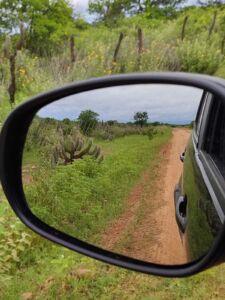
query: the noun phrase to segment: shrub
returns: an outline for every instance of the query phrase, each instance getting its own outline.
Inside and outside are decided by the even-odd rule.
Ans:
[[[194,41],[185,41],[178,46],[177,50],[177,54],[179,58],[180,62],[181,71],[193,72],[197,73],[214,74],[218,68],[222,60],[221,51],[216,48],[214,44],[207,40],[207,41],[197,39]]]

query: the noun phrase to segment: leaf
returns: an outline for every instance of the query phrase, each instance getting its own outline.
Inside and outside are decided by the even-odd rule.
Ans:
[[[20,260],[17,255],[17,251],[15,250],[16,249],[12,250],[12,256],[14,261],[19,262]]]

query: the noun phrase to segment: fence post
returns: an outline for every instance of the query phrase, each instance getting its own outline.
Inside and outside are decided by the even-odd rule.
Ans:
[[[185,31],[187,23],[189,17],[187,16],[185,16],[183,23],[181,35],[181,41],[183,41],[185,37]]]
[[[141,63],[141,58],[143,51],[143,33],[141,28],[138,28],[138,58],[137,63],[139,68]]]
[[[215,11],[213,17],[211,24],[209,28],[208,34],[208,38],[210,38],[210,36],[211,36],[216,24],[217,15],[217,11]]]
[[[122,41],[124,38],[124,33],[121,32],[119,38],[119,39],[116,46],[114,53],[113,59],[113,63],[114,65],[117,61],[118,56]]]
[[[224,55],[225,41],[225,36],[224,36],[221,42],[221,54]]]
[[[74,35],[71,35],[70,38],[70,52],[71,62],[72,64],[75,63],[76,59],[75,48],[75,40]]]
[[[8,91],[11,108],[13,108],[13,106],[15,102],[15,96],[17,88],[16,83],[16,60],[17,54],[22,48],[24,44],[24,27],[22,22],[21,21],[19,28],[20,26],[20,37],[16,44],[14,48],[13,48],[11,39],[10,37],[6,38],[3,48],[4,56],[8,59],[10,68],[10,82],[7,91]]]

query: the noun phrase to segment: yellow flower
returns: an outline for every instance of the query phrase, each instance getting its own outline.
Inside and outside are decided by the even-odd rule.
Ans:
[[[20,75],[25,75],[26,74],[26,70],[24,68],[20,68],[19,71]]]

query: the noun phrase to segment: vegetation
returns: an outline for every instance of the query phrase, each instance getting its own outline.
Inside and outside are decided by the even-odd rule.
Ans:
[[[98,113],[96,113],[90,110],[86,110],[81,112],[78,118],[78,120],[80,124],[80,128],[82,132],[86,135],[89,135],[93,129],[94,130],[96,128],[98,121],[97,117],[99,116]]]
[[[142,127],[147,124],[148,120],[148,113],[146,112],[136,112],[134,116],[135,124],[140,125]]]
[[[141,135],[132,135],[125,137],[116,139],[112,142],[104,141],[98,141],[102,152],[110,154],[104,155],[103,161],[93,159],[93,157],[88,156],[82,159],[77,158],[74,163],[67,165],[59,165],[51,169],[48,163],[44,162],[45,152],[45,148],[41,147],[42,154],[39,152],[40,161],[36,163],[34,171],[32,173],[32,180],[28,184],[25,190],[30,208],[44,221],[53,226],[78,238],[88,240],[94,242],[98,233],[98,237],[106,227],[107,222],[116,217],[122,210],[129,191],[140,176],[146,166],[152,167],[157,159],[157,155],[161,147],[170,137],[170,129],[164,127],[158,135],[151,141],[145,136]],[[26,163],[27,161],[25,151],[24,156]]]
[[[11,1],[2,0],[0,6],[0,124],[2,124],[11,109],[29,97],[46,90],[74,81],[105,75],[141,71],[184,71],[202,73],[225,77],[225,12],[223,4],[209,5],[179,9],[175,9],[179,1],[151,1],[150,6],[146,6],[147,1],[91,1],[89,12],[98,13],[99,19],[93,24],[89,24],[74,14],[69,2],[64,0],[48,1],[23,0]],[[113,120],[103,123],[96,121],[98,115],[92,115],[95,126],[89,126],[90,119],[84,118],[85,122],[80,123],[80,131],[76,133],[83,142],[79,151],[86,150],[82,159],[75,160],[77,138],[74,134],[74,129],[78,124],[65,119],[57,134],[55,120],[45,120],[49,125],[41,124],[39,119],[33,122],[27,142],[23,173],[27,186],[26,190],[33,208],[41,217],[59,228],[63,226],[64,230],[85,237],[92,237],[94,243],[98,238],[99,230],[123,209],[123,201],[132,185],[144,169],[144,165],[157,155],[157,151],[170,136],[170,129],[159,126],[132,126],[128,124],[119,124]],[[13,214],[0,189],[0,298],[5,299],[79,299],[212,299],[224,299],[224,265],[187,279],[165,279],[137,274],[112,267],[68,251],[45,240],[26,229]],[[87,151],[92,139],[94,144],[105,156],[100,164],[94,157],[99,150],[92,154],[88,151],[94,151],[94,146]],[[46,171],[46,165],[52,161],[51,157],[58,144],[61,135],[60,149],[49,172]],[[68,224],[58,217],[69,212],[79,220],[77,228],[72,216]],[[72,180],[77,182],[79,189],[74,190],[73,185],[64,185]],[[78,207],[73,206],[73,211],[68,211],[73,204],[71,194],[76,198]],[[39,149],[45,149],[44,153],[35,150],[33,145],[39,145]],[[111,173],[110,169],[114,160],[118,162]],[[65,151],[67,159],[70,152],[70,162],[65,164]],[[56,193],[63,199],[63,204],[55,197]],[[80,203],[84,201],[88,206],[81,208]],[[38,163],[40,167],[38,172],[33,166]],[[49,218],[49,209],[55,213]],[[26,175],[32,173],[32,180]],[[101,212],[102,220],[97,217]],[[90,204],[95,199],[95,206]],[[151,156],[146,155],[147,149]],[[61,186],[68,186],[67,190]]]

